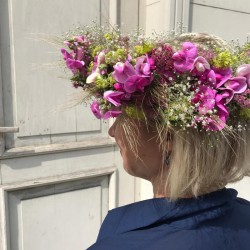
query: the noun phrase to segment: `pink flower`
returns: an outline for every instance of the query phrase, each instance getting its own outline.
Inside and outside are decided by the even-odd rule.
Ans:
[[[149,76],[151,75],[151,70],[155,68],[153,59],[148,57],[148,55],[144,56],[142,56],[137,59],[136,66],[136,71],[138,75],[142,75]]]
[[[192,101],[194,104],[199,103],[199,105],[198,110],[200,115],[208,114],[207,113],[208,111],[213,109],[215,107],[215,103],[216,91],[213,89],[207,86],[201,86],[198,93],[195,95]]]
[[[111,118],[111,117],[115,118],[122,114],[122,111],[118,110],[110,110],[108,111],[104,114],[102,115],[102,119],[106,120],[107,119]]]
[[[226,121],[229,115],[229,113],[225,105],[227,104],[229,98],[230,100],[230,93],[228,93],[225,89],[224,93],[218,94],[216,96],[216,102],[217,110],[218,110],[217,114],[220,120],[222,120],[225,124],[226,122]]]
[[[197,56],[197,48],[193,43],[189,42],[185,42],[182,46],[182,50],[178,52],[174,53],[174,54],[172,57],[174,61],[174,68],[175,68],[177,72],[182,73],[186,72],[192,69],[194,61]]]
[[[212,70],[208,70],[201,75],[199,77],[199,81],[201,81],[204,85],[204,82],[206,86],[209,86],[215,88],[216,86],[216,79],[215,72],[211,69]]]
[[[61,54],[62,52],[65,62],[66,60],[66,65],[74,74],[77,73],[77,72],[82,70],[84,65],[85,65],[85,62],[84,61],[76,60],[72,54],[68,53],[65,49],[61,49]]]
[[[103,114],[100,109],[99,105],[97,101],[93,101],[91,105],[91,110],[97,119],[109,119],[111,117],[117,117],[123,112],[119,110],[109,110],[107,111]]]
[[[239,77],[235,77],[228,79],[228,80],[224,85],[225,87],[233,90],[235,92],[233,93],[239,94],[245,92],[246,88],[247,90],[247,85],[246,78],[241,76],[237,76]]]
[[[115,83],[113,86],[115,90],[119,91],[123,91],[123,89],[122,84],[118,83]]]
[[[128,78],[130,76],[136,75],[136,72],[133,66],[127,61],[125,63],[119,62],[114,65],[114,69],[115,71],[113,73],[113,77],[117,82],[121,83],[125,83],[125,82]]]
[[[142,92],[144,91],[144,87],[150,84],[152,80],[150,75],[144,75],[143,72],[148,73],[149,67],[148,69],[148,65],[143,65],[143,63],[142,59],[138,60],[137,67],[137,72],[131,64],[127,61],[124,63],[118,62],[114,67],[115,70],[113,74],[114,79],[119,83],[124,84],[124,90],[128,93],[133,93],[138,90]]]
[[[216,88],[218,88],[222,86],[226,81],[232,77],[232,69],[230,68],[222,69],[217,68],[213,68],[214,72],[215,72],[216,82]]]
[[[248,88],[250,88],[250,64],[245,64],[241,65],[237,68],[236,73],[237,76],[242,76],[246,77],[246,81],[247,81]]]
[[[206,59],[204,57],[198,56],[194,61],[191,71],[191,73],[194,75],[198,75],[196,76],[204,74],[206,71],[210,70],[210,66]]]
[[[138,90],[140,90],[142,92],[144,91],[144,87],[150,84],[150,79],[142,76],[134,75],[129,77],[124,84],[124,90],[128,93],[133,93]]]
[[[105,91],[103,95],[103,98],[107,100],[114,105],[118,107],[121,105],[121,99],[124,94],[124,92],[116,91],[108,90],[110,91]]]
[[[97,119],[101,119],[102,117],[101,111],[100,110],[99,105],[97,101],[93,101],[90,108],[91,108],[91,110],[96,117]]]

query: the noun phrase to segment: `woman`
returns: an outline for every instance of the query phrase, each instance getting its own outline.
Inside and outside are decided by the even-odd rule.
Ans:
[[[83,36],[74,38],[67,43],[72,52],[62,51],[68,67],[72,70],[74,85],[83,87],[90,95],[96,98],[90,107],[97,118],[104,119],[111,117],[117,117],[108,134],[115,139],[120,150],[125,170],[130,174],[151,181],[154,192],[154,198],[111,210],[104,221],[96,243],[88,249],[160,249],[180,250],[189,249],[217,249],[246,250],[250,248],[250,203],[238,197],[236,190],[224,188],[228,183],[237,181],[250,174],[250,168],[248,159],[250,140],[250,44],[233,47],[216,37],[203,34],[188,34],[172,37],[149,40],[140,37],[130,43],[128,37],[124,37],[117,33],[105,34],[95,45],[96,38],[91,40],[86,32]],[[86,48],[88,43],[91,52],[98,54],[91,66],[87,59],[90,54]],[[83,78],[76,80],[80,73]]]

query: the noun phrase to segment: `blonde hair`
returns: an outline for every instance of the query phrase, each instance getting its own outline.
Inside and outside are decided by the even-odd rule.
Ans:
[[[176,131],[173,137],[173,150],[171,156],[171,162],[166,183],[166,187],[169,193],[170,199],[174,200],[180,197],[193,196],[197,197],[199,195],[223,188],[227,183],[234,182],[241,180],[245,176],[250,174],[249,156],[250,138],[250,131],[248,130],[242,131],[237,134],[217,132],[208,133],[207,131],[201,131],[193,129],[190,129],[185,131]]]
[[[172,143],[172,149],[170,159],[170,164],[164,177],[161,172],[161,177],[165,182],[165,190],[171,200],[175,200],[182,197],[196,197],[202,194],[211,192],[224,187],[229,183],[239,181],[245,176],[250,176],[250,160],[249,158],[250,138],[249,121],[244,130],[240,131],[230,131],[228,128],[221,131],[201,131],[196,128],[191,128],[184,130],[163,125],[160,121],[149,120],[146,113],[144,121],[148,124],[150,129],[152,128],[157,130],[160,144],[164,150],[168,143],[166,140],[170,133],[170,139]],[[223,40],[217,37],[205,34],[200,34],[190,33],[181,35],[171,42],[178,46],[184,41],[187,40],[200,44],[212,43],[217,45],[218,47],[230,49],[230,46]],[[123,127],[130,141],[132,150],[136,153],[136,131],[139,132],[139,129],[128,118]],[[159,88],[154,90],[154,96],[162,95],[163,91]]]

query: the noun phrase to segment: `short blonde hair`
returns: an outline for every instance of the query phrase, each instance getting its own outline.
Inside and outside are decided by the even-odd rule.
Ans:
[[[174,200],[180,197],[194,196],[196,197],[202,194],[223,188],[228,183],[239,181],[245,176],[250,175],[249,153],[250,141],[250,130],[245,130],[237,133],[237,134],[218,132],[213,132],[201,131],[194,129],[175,131],[173,138],[173,150],[171,156],[171,162],[166,183],[166,187],[169,193],[170,199]]]
[[[166,192],[171,200],[175,200],[182,197],[196,196],[222,188],[229,183],[239,181],[245,176],[250,176],[250,161],[249,157],[250,139],[250,124],[248,122],[242,131],[232,131],[229,129],[224,129],[221,131],[201,131],[196,128],[191,128],[184,130],[171,127],[161,126],[161,121],[156,121],[148,119],[145,111],[145,122],[153,129],[158,131],[159,141],[163,149],[167,147],[166,138],[170,135],[173,146],[170,158],[170,165],[166,176],[160,176],[166,181],[165,186]],[[188,40],[200,44],[212,43],[219,47],[231,49],[229,45],[223,40],[218,37],[205,34],[188,33],[175,37],[172,43],[178,47],[182,42]],[[128,136],[131,140],[131,148],[135,148],[135,131],[139,132],[139,129],[134,127],[133,123],[125,122],[124,127]],[[162,95],[161,89],[156,89],[154,95]],[[128,124],[133,124],[130,130]],[[133,135],[129,137],[129,130]]]

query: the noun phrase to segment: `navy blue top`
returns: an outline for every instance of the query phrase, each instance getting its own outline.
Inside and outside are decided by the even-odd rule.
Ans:
[[[237,191],[233,189],[223,189],[212,193],[201,196],[198,198],[182,199],[177,202],[171,202],[164,198],[156,198],[143,201],[117,208],[110,211],[104,221],[100,230],[97,242],[87,250],[250,250],[250,202],[237,197]]]

